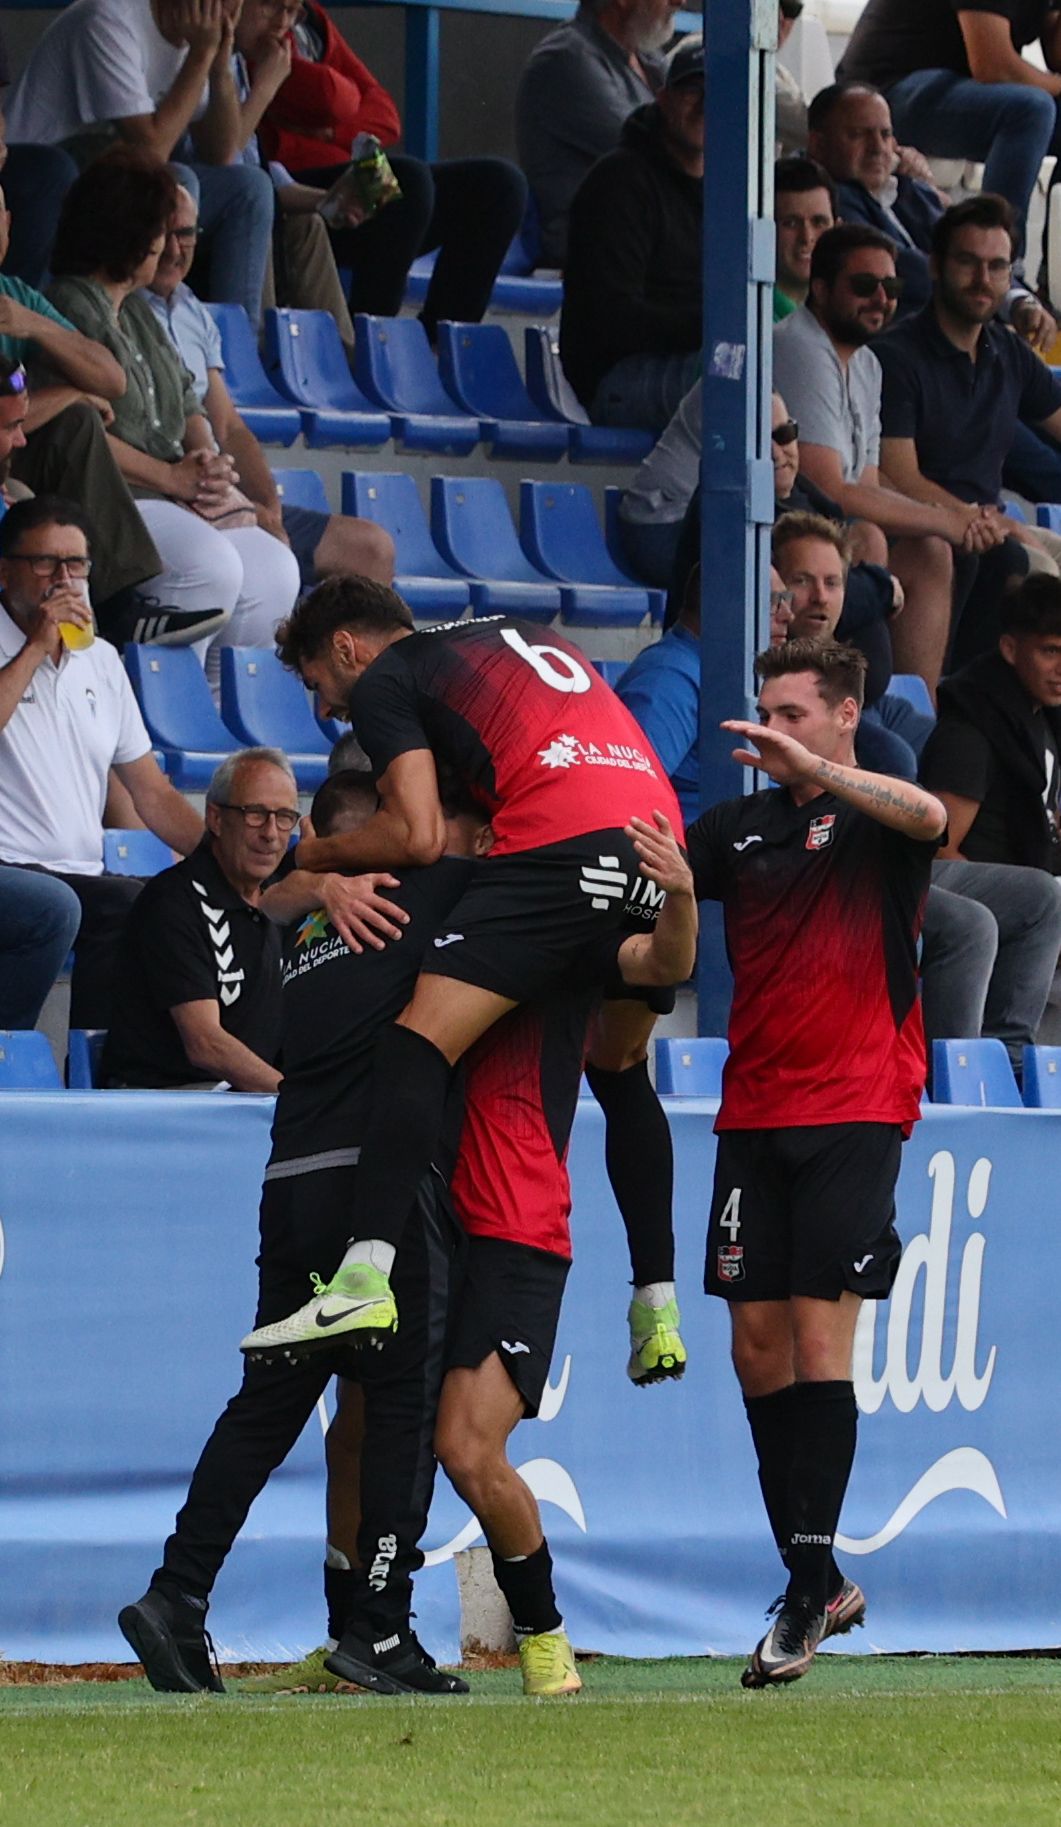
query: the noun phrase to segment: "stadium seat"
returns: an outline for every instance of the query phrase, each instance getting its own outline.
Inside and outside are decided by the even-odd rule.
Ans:
[[[306,443],[314,448],[337,446],[377,448],[393,435],[389,416],[376,410],[355,385],[335,320],[326,312],[270,308],[265,315],[265,341],[268,364],[276,372],[279,386],[301,409]]]
[[[221,650],[221,710],[224,723],[242,745],[280,748],[286,753],[301,792],[313,792],[325,778],[330,747],[314,716],[306,692],[298,678],[283,667],[275,652],[257,647],[228,647]]]
[[[271,471],[282,506],[296,507],[331,515],[331,510],[323,478],[317,471],[298,468],[276,468]]]
[[[47,1091],[62,1089],[61,1078],[47,1036],[40,1030],[0,1030],[0,1091],[24,1090]]]
[[[890,695],[902,698],[916,710],[934,718],[935,712],[927,685],[920,675],[892,673],[887,689]]]
[[[468,608],[471,600],[469,584],[443,558],[434,545],[415,480],[407,475],[387,473],[344,472],[342,479],[342,512],[374,521],[389,531],[396,546],[395,588],[417,616],[428,619],[460,618]]]
[[[68,1050],[66,1066],[66,1080],[68,1088],[74,1090],[89,1090],[97,1088],[103,1049],[107,1033],[105,1029],[71,1029],[68,1035]]]
[[[189,647],[168,648],[128,644],[124,650],[123,660],[153,744],[161,751],[166,774],[181,790],[200,790],[206,787],[218,763],[242,746],[225,727],[215,707],[201,664]]]
[[[480,420],[458,409],[443,388],[423,325],[415,318],[385,318],[360,314],[356,316],[355,375],[366,396],[391,414],[395,440],[408,448],[467,455],[481,439]]]
[[[540,571],[574,590],[565,601],[563,619],[575,624],[636,626],[652,615],[662,618],[665,594],[636,584],[617,566],[605,544],[590,490],[581,484],[560,484],[523,480],[520,486],[520,536],[524,551]]]
[[[243,306],[235,303],[208,303],[206,307],[213,317],[220,333],[227,386],[249,429],[262,441],[287,446],[293,443],[302,430],[301,414],[275,388],[262,365],[254,332]]]
[[[106,828],[104,832],[103,855],[104,869],[107,874],[141,877],[151,877],[172,866],[175,860],[171,847],[148,829],[134,829]]]
[[[497,478],[450,478],[435,476],[431,482],[431,529],[435,544],[446,560],[469,578],[474,615],[509,613],[549,623],[562,612],[561,590],[532,565],[521,548],[502,485]]]
[[[933,1103],[996,1108],[1020,1107],[1022,1102],[1007,1052],[1002,1042],[994,1037],[967,1040],[947,1039],[933,1041]]]
[[[702,1037],[689,1039],[657,1038],[655,1045],[655,1085],[659,1095],[690,1096],[717,1099],[721,1098],[722,1074],[728,1054],[728,1042],[722,1037]]]
[[[1023,1052],[1023,1102],[1028,1108],[1047,1109],[1061,1109],[1061,1046],[1035,1046],[1025,1045]]]
[[[1036,509],[1036,524],[1057,533],[1061,532],[1061,504],[1053,504],[1039,503]]]
[[[562,370],[554,331],[544,326],[528,326],[525,330],[525,375],[528,394],[542,413],[569,425],[569,457],[572,462],[615,463],[638,463],[657,442],[653,433],[637,428],[620,428],[593,426]]]
[[[484,439],[497,457],[525,457],[555,461],[568,452],[569,429],[555,420],[545,418],[529,395],[520,376],[507,332],[501,325],[440,322],[438,352],[440,380],[457,405],[481,418]]]
[[[614,688],[619,680],[628,669],[631,662],[624,659],[595,659],[591,663],[608,685]]]
[[[562,299],[562,282],[558,276],[537,275],[534,270],[540,251],[540,238],[536,208],[529,198],[523,223],[504,257],[491,296],[491,308],[533,315],[551,315],[559,310]],[[421,305],[426,298],[437,257],[437,250],[415,259],[408,275],[405,294],[405,303]]]

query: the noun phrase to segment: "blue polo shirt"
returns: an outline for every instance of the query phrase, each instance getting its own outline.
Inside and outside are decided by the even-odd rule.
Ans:
[[[1020,337],[995,320],[983,326],[974,361],[942,332],[931,304],[872,342],[883,371],[881,437],[913,438],[921,473],[967,503],[998,504],[1002,485],[1002,470],[1019,420],[1037,427],[1061,406],[1061,381]]]
[[[700,814],[699,772],[700,638],[677,623],[656,643],[642,651],[618,681],[615,691],[645,732],[674,788],[687,826]]]

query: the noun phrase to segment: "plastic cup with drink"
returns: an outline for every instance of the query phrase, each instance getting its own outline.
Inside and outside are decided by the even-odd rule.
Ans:
[[[94,644],[95,632],[91,617],[88,583],[86,579],[66,576],[62,581],[57,580],[46,593],[46,600],[58,591],[64,589],[82,598],[91,618],[85,625],[72,621],[61,620],[56,625],[65,646],[72,652],[82,651]]]

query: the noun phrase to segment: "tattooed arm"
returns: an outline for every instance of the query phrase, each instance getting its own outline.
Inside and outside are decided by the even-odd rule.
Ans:
[[[940,800],[917,784],[825,760],[782,731],[747,722],[727,721],[722,726],[755,745],[755,749],[737,749],[733,759],[767,773],[779,784],[801,789],[828,791],[883,824],[915,839],[935,842],[945,831],[948,817]]]

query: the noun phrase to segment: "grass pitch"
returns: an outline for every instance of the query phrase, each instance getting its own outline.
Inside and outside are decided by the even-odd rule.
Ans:
[[[322,1827],[355,1820],[363,1827],[500,1827],[748,1827],[761,1820],[797,1827],[1058,1827],[1061,1817],[1061,1662],[1048,1660],[888,1659],[824,1655],[803,1681],[784,1691],[745,1693],[737,1685],[741,1663],[725,1660],[638,1662],[590,1659],[582,1664],[585,1691],[573,1701],[525,1702],[514,1670],[473,1675],[471,1698],[389,1700],[365,1696],[157,1696],[141,1681],[0,1688],[0,1820],[12,1827]]]

